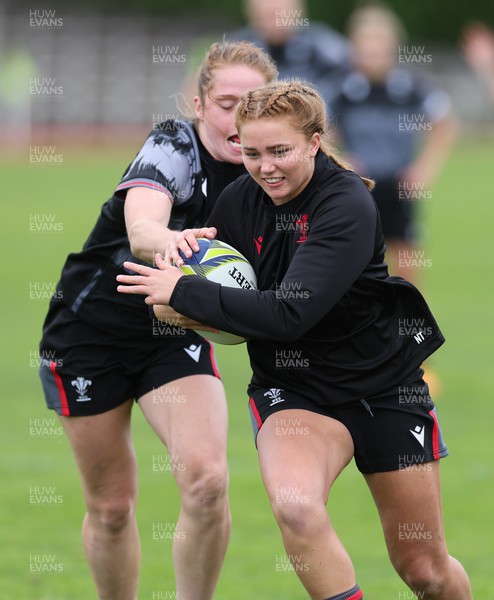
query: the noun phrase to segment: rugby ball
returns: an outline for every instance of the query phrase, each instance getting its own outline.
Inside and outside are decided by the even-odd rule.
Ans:
[[[244,289],[257,289],[257,281],[255,273],[248,260],[232,246],[218,240],[213,239],[199,238],[197,241],[199,245],[199,251],[193,253],[190,259],[181,253],[184,264],[178,267],[185,275],[195,275],[225,286]],[[226,332],[213,333],[197,330],[197,333],[213,342],[230,345],[239,344],[246,340],[242,337]]]

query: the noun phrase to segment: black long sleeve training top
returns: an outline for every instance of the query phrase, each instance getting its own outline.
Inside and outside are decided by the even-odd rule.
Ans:
[[[250,176],[242,176],[224,190],[207,222],[218,229],[217,238],[235,247],[251,262],[258,279],[258,290],[233,289],[196,277],[181,277],[169,302],[176,311],[220,329],[246,337],[253,374],[252,384],[289,389],[324,403],[336,404],[377,394],[406,382],[425,358],[431,354],[443,343],[444,339],[423,297],[413,285],[401,278],[389,276],[384,258],[385,248],[378,212],[373,199],[357,174],[339,167],[320,151],[317,156],[313,177],[301,194],[281,206],[276,206]]]

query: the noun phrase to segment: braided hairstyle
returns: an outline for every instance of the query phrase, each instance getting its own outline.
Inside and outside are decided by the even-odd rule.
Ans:
[[[242,97],[236,110],[235,119],[236,128],[240,132],[243,124],[250,121],[266,118],[288,117],[296,129],[310,139],[315,132],[321,135],[321,150],[334,162],[339,166],[353,171],[351,165],[339,157],[335,149],[326,141],[327,135],[327,119],[324,101],[316,90],[308,83],[298,79],[287,79],[273,82],[249,92]],[[374,186],[373,180],[361,177],[368,189],[372,190]]]

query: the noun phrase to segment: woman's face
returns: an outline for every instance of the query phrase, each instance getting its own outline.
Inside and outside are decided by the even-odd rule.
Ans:
[[[243,65],[225,65],[214,69],[210,88],[202,101],[196,96],[194,100],[196,117],[198,121],[198,132],[201,140],[205,147],[216,160],[237,164],[242,164],[242,154],[239,136],[234,123],[234,115],[235,109],[242,95],[261,86],[266,83],[264,75],[256,69]]]
[[[314,172],[314,158],[320,146],[320,136],[316,133],[308,140],[306,136],[295,128],[288,117],[279,118],[264,118],[244,123],[240,133],[244,163],[246,168],[252,177],[270,197],[275,205],[281,205],[293,199],[307,186]]]
[[[390,27],[383,23],[377,24],[373,24],[369,23],[358,26],[350,37],[353,49],[353,58],[355,67],[372,80],[384,80],[388,74],[396,65],[398,54],[398,40],[395,34]]]

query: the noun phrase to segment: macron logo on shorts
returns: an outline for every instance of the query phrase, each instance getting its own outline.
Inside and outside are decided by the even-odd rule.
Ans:
[[[421,427],[417,425],[414,430],[409,430],[412,434],[417,440],[424,449],[424,439],[425,427],[423,426]]]
[[[199,362],[202,346],[193,344],[187,348],[184,348],[184,351],[197,363]]]

